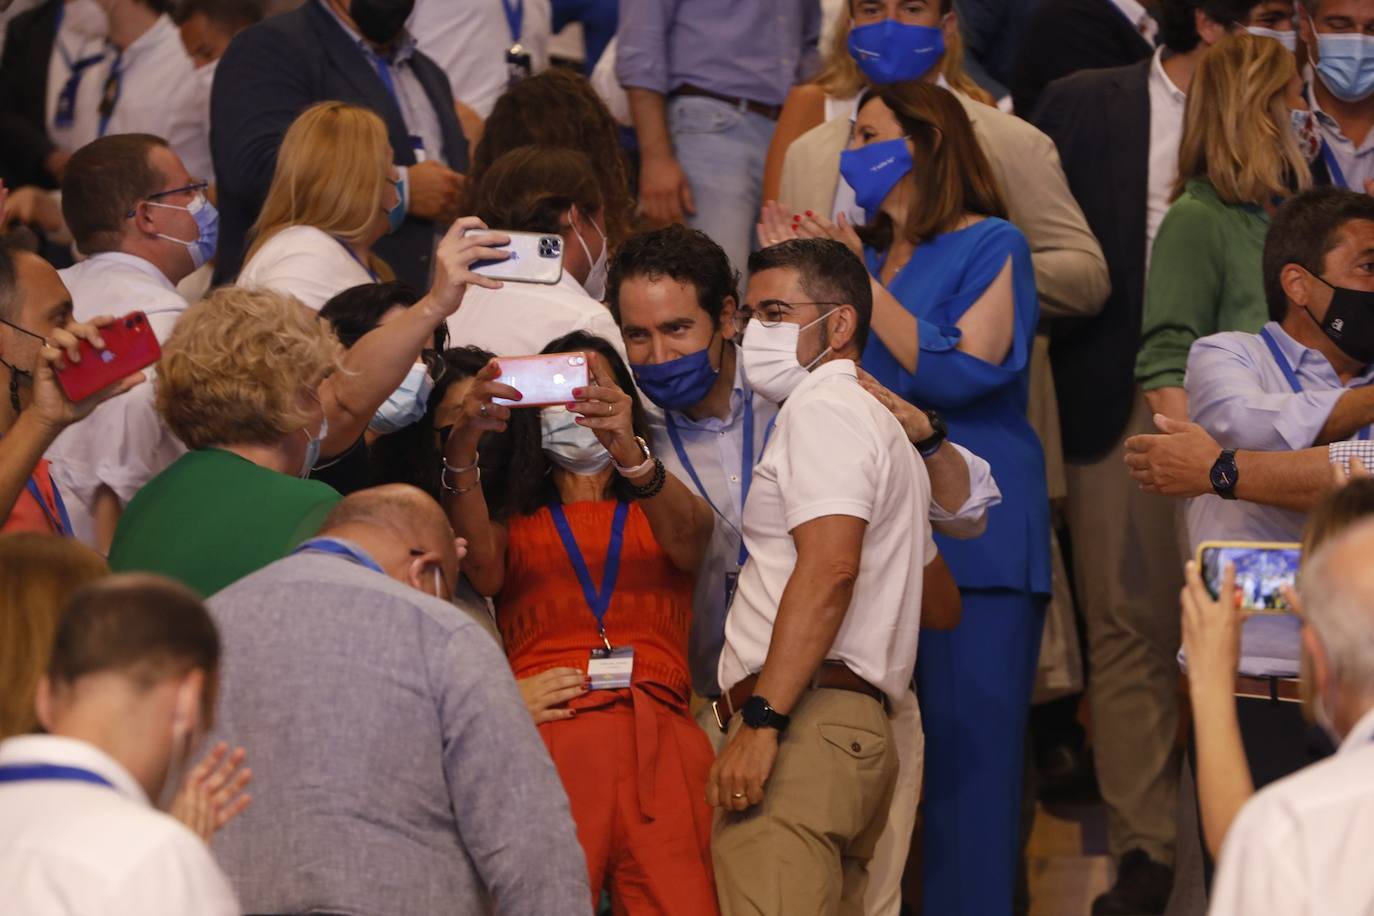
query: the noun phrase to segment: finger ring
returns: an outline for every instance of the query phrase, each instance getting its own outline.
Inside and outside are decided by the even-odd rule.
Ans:
[[[485,418],[487,415],[487,404],[484,402],[479,405],[479,415]]]
[[[609,403],[608,406],[608,415],[612,415],[614,412],[615,403]]]
[[[746,793],[733,793],[731,798],[737,799],[741,799],[746,797]]]

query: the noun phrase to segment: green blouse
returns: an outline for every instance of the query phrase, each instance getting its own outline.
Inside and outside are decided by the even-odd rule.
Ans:
[[[1223,331],[1257,332],[1269,319],[1263,288],[1262,252],[1269,225],[1269,214],[1256,205],[1231,205],[1220,200],[1212,184],[1204,179],[1191,179],[1166,214],[1155,239],[1144,301],[1141,348],[1136,361],[1135,377],[1144,390],[1183,386],[1189,348],[1196,339]]]

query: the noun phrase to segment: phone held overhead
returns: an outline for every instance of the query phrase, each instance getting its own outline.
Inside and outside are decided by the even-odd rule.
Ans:
[[[475,262],[471,268],[475,273],[497,280],[551,285],[560,282],[563,270],[563,241],[558,235],[510,230],[489,230],[504,233],[510,237],[509,245],[493,246],[509,251],[509,257],[503,260],[484,260]]]
[[[497,397],[493,402],[509,407],[542,407],[567,404],[576,400],[573,394],[574,390],[589,385],[588,365],[585,354],[575,352],[498,358],[501,374],[497,381],[520,392],[523,399],[517,402]]]
[[[1207,541],[1198,546],[1198,562],[1204,581],[1213,597],[1218,597],[1226,566],[1231,564],[1235,570],[1235,586],[1239,594],[1239,605],[1243,609],[1262,614],[1293,614],[1282,594],[1283,586],[1295,586],[1302,546],[1297,543],[1250,542],[1236,541]]]

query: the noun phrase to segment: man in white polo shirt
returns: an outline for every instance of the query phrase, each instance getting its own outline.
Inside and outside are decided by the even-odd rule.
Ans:
[[[87,587],[74,596],[62,614],[46,675],[38,687],[37,714],[47,734],[13,737],[0,744],[0,911],[29,914],[141,914],[145,916],[225,916],[241,912],[232,889],[204,842],[184,825],[153,807],[186,774],[197,736],[209,724],[221,647],[213,621],[200,601],[185,588],[152,576],[119,576]]]
[[[867,271],[843,245],[829,240],[792,240],[752,254],[741,358],[751,390],[783,405],[757,468],[742,518],[748,556],[728,615],[719,669],[721,717],[730,719],[727,741],[708,779],[708,801],[720,807],[711,844],[722,912],[830,912],[862,905],[868,862],[885,825],[899,765],[887,709],[908,691],[916,655],[925,567],[936,556],[928,518],[911,510],[930,503],[929,476],[898,421],[857,382],[856,362],[866,340],[872,307]]]

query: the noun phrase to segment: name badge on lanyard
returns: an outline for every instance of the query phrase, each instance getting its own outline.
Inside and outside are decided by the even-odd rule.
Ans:
[[[604,623],[618,579],[624,543],[624,533],[629,511],[629,503],[618,502],[613,519],[601,587],[598,591],[592,581],[590,570],[573,534],[561,504],[550,506],[550,512],[567,555],[582,589],[585,600],[596,621],[603,647],[591,650],[588,665],[588,674],[591,690],[628,689],[632,680],[634,652],[632,646],[614,647],[608,638]]]
[[[509,87],[532,75],[532,57],[520,42],[522,31],[524,0],[501,0],[512,38],[512,44],[506,53],[506,59]]]

